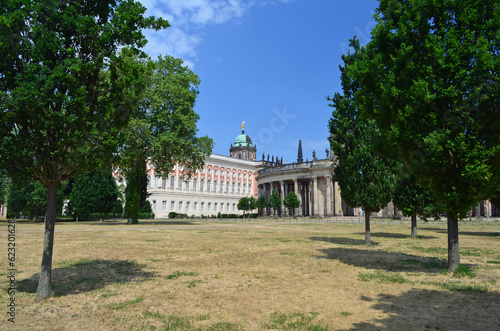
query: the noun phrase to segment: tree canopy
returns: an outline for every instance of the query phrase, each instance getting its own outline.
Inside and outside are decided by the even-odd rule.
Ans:
[[[300,206],[300,202],[295,192],[291,191],[292,192],[289,192],[283,201],[284,206],[290,209],[291,213],[289,214],[294,215],[295,215],[295,208],[297,208]]]
[[[136,215],[135,211],[137,203],[132,200],[137,198],[140,180],[131,178],[137,176],[142,177],[146,176],[146,161],[154,167],[156,175],[167,177],[176,163],[182,165],[188,175],[203,165],[205,158],[210,155],[213,145],[213,140],[207,137],[198,137],[196,124],[200,117],[194,110],[196,98],[199,93],[198,87],[200,80],[190,69],[183,65],[183,60],[168,56],[159,56],[156,61],[139,59],[133,54],[128,53],[127,62],[137,64],[140,71],[145,76],[145,89],[138,100],[138,106],[134,111],[130,122],[125,132],[127,138],[121,150],[121,167],[127,178],[127,188],[126,193],[127,209],[132,215]],[[131,216],[133,222],[137,221],[136,216]]]
[[[53,242],[56,211],[57,187],[62,180],[68,179],[80,171],[97,167],[103,159],[109,159],[119,143],[121,130],[128,122],[133,106],[132,102],[143,77],[136,74],[133,67],[127,66],[117,52],[122,46],[129,46],[137,50],[148,42],[140,30],[148,28],[157,29],[167,28],[168,24],[165,20],[144,17],[145,7],[132,0],[75,0],[70,2],[57,0],[35,1],[12,0],[1,2],[0,14],[0,100],[0,168],[6,169],[10,177],[30,177],[47,186],[47,205],[42,265],[37,296],[39,300],[50,296]]]
[[[411,0],[405,1],[381,0],[375,16],[377,23],[372,32],[372,39],[366,47],[366,56],[351,68],[360,87],[356,93],[357,102],[364,116],[374,119],[381,131],[385,144],[385,153],[404,164],[408,172],[414,175],[418,183],[430,188],[434,197],[443,205],[448,217],[448,271],[456,270],[460,262],[458,246],[458,219],[466,216],[471,207],[489,196],[497,188],[500,157],[500,86],[499,82],[500,62],[499,54],[500,6],[499,1],[479,0],[453,0],[445,1]]]

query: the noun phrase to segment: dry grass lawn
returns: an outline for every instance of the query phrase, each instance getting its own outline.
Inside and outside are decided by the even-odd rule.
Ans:
[[[274,221],[231,222],[197,220],[182,222],[152,220],[136,225],[126,225],[122,219],[101,222],[57,223],[53,261],[52,297],[42,302],[34,302],[43,241],[43,225],[19,221],[16,227],[17,307],[16,324],[6,322],[7,286],[7,245],[1,244],[0,272],[2,276],[0,329],[29,330],[341,330],[500,330],[500,225],[459,224],[461,263],[469,267],[454,275],[446,273],[447,246],[446,222],[419,223],[419,239],[410,238],[409,223],[372,224],[373,247],[364,247],[364,224],[324,222],[290,223]],[[6,243],[7,223],[1,222],[2,242]]]

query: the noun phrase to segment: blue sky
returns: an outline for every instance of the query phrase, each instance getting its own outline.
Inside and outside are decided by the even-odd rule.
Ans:
[[[328,146],[327,138],[329,134],[327,127],[333,108],[328,106],[327,96],[341,91],[339,67],[342,63],[341,55],[347,52],[349,39],[357,35],[363,45],[369,41],[369,34],[375,23],[373,15],[379,2],[375,0],[139,0],[148,9],[147,14],[167,19],[172,27],[160,32],[146,31],[149,42],[144,50],[152,57],[166,54],[181,58],[201,78],[200,91],[195,108],[201,118],[198,124],[200,136],[207,135],[215,141],[213,152],[217,154],[228,155],[230,145],[241,131],[240,125],[245,120],[245,132],[257,146],[258,159],[262,158],[262,153],[278,156],[289,162],[296,162],[298,141],[302,140],[304,158],[312,159],[313,149],[322,159]]]

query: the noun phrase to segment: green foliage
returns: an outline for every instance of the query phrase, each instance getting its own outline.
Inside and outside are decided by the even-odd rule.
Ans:
[[[380,271],[374,271],[376,272],[368,273],[362,273],[358,274],[358,280],[367,282],[373,280],[377,282],[386,283],[396,283],[400,284],[407,283],[412,283],[412,282],[403,277],[401,274],[395,273],[391,273]]]
[[[413,175],[407,174],[398,180],[395,191],[393,201],[398,208],[406,216],[422,216],[426,218],[434,217],[434,218],[438,219],[441,212],[435,199],[432,195],[431,191],[417,184]]]
[[[121,131],[128,122],[142,77],[118,55],[118,48],[129,46],[137,53],[147,42],[141,30],[151,28],[156,30],[168,27],[168,23],[162,19],[144,18],[145,7],[132,0],[123,1],[107,0],[89,2],[84,0],[66,1],[53,0],[39,1],[9,0],[0,4],[0,52],[2,58],[0,68],[0,169],[5,169],[10,178],[31,178],[45,185],[47,190],[46,232],[44,238],[42,264],[37,295],[38,300],[50,297],[52,267],[51,269],[57,201],[57,189],[60,183],[82,171],[95,169],[105,160],[109,160],[120,144]]]
[[[10,181],[9,179],[4,172],[5,171],[0,170],[0,204],[6,203],[8,191],[8,189]]]
[[[239,201],[237,206],[238,210],[243,210],[248,212],[256,208],[256,204],[257,202],[253,196],[249,197],[242,197]]]
[[[288,193],[288,194],[284,200],[283,203],[285,207],[290,208],[293,212],[294,215],[295,213],[295,208],[297,208],[300,206],[300,202],[298,199],[297,195],[292,191]]]
[[[172,212],[171,211],[168,215],[168,218],[172,219],[179,218],[188,218],[188,215],[187,214]]]
[[[101,220],[103,214],[109,213],[114,210],[119,202],[120,193],[111,172],[111,168],[103,168],[103,170],[83,172],[74,177],[71,187],[71,193],[69,193],[69,202],[72,210],[79,219],[89,219],[92,213],[99,213]]]
[[[259,208],[264,213],[267,215],[268,215],[269,208],[271,207],[271,204],[269,200],[263,195],[262,195],[257,199],[256,204],[256,208]]]
[[[375,119],[384,139],[386,153],[404,164],[408,172],[413,174],[418,182],[429,188],[451,218],[455,219],[465,217],[473,205],[491,195],[498,187],[500,151],[500,134],[499,81],[500,59],[498,52],[500,21],[500,4],[495,1],[452,0],[444,2],[415,0],[404,1],[381,1],[376,16],[377,24],[372,33],[372,40],[366,47],[366,57],[354,65],[355,79],[362,87],[355,95],[364,115]]]
[[[353,79],[350,66],[365,57],[357,39],[353,39],[350,44],[354,49],[354,53],[341,56],[345,64],[341,69],[341,78],[343,94],[335,93],[334,98],[327,98],[335,109],[329,122],[329,130],[331,134],[331,146],[337,161],[334,174],[335,181],[337,181],[342,192],[343,199],[352,207],[362,207],[368,216],[372,212],[377,212],[391,201],[395,185],[395,164],[380,156],[376,151],[377,144],[380,140],[379,131],[373,120],[362,117],[359,110],[356,106],[356,93],[359,89],[359,85]]]
[[[272,190],[271,194],[269,198],[269,202],[274,212],[274,214],[281,209],[281,199],[278,192],[276,190]]]

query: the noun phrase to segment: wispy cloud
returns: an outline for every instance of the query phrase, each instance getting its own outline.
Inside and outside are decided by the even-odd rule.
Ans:
[[[197,48],[203,40],[204,26],[209,25],[223,24],[229,21],[239,21],[251,7],[257,5],[266,5],[280,3],[287,3],[294,0],[253,0],[249,1],[243,0],[139,0],[147,9],[146,15],[149,16],[161,17],[169,21],[171,27],[162,31],[146,31],[145,33],[149,42],[144,50],[153,58],[159,55],[170,55],[182,58],[192,68],[197,59]]]

